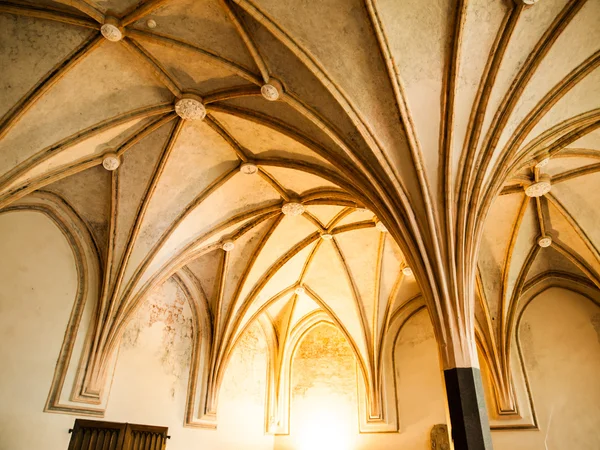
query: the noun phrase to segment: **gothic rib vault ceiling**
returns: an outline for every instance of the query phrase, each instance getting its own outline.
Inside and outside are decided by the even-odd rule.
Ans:
[[[383,337],[393,312],[420,293],[414,277],[401,269],[411,266],[424,291],[440,340],[456,326],[454,315],[469,315],[469,281],[477,280],[476,329],[502,373],[502,348],[519,295],[549,274],[588,286],[600,286],[600,212],[600,130],[600,2],[593,0],[543,0],[531,6],[518,1],[328,0],[324,1],[230,0],[46,0],[0,2],[2,79],[0,109],[0,207],[9,207],[40,191],[59,196],[82,218],[92,233],[103,268],[101,302],[106,330],[98,333],[99,346],[110,348],[148,289],[180,270],[195,277],[211,310],[219,367],[248,323],[264,311],[282,341],[297,322],[314,310],[324,309],[349,338],[367,378],[376,381]],[[183,120],[175,113],[174,102],[193,93],[208,111],[204,120]],[[552,191],[538,198],[526,197],[524,189],[546,174],[551,177]],[[99,31],[113,16],[124,37],[111,43]],[[283,84],[276,102],[262,98],[261,86]],[[102,168],[105,154],[117,153],[121,166],[113,172]],[[283,203],[302,202],[303,215],[282,215]],[[550,247],[539,247],[539,236],[552,236]],[[231,238],[235,248],[225,253],[221,244]],[[244,174],[249,162],[259,168],[256,174]],[[378,216],[390,231],[381,232]],[[535,168],[547,156],[549,164]]]

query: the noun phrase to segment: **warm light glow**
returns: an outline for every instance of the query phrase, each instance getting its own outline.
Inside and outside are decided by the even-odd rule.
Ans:
[[[341,402],[336,402],[337,406],[330,401],[321,404],[313,410],[309,417],[305,416],[299,432],[298,441],[298,450],[350,450],[353,448],[352,444],[353,436],[355,432],[352,428],[352,422],[348,416],[347,405]]]
[[[350,450],[354,448],[353,441],[357,431],[355,426],[356,414],[352,414],[356,406],[349,402],[342,396],[334,394],[325,388],[317,388],[312,392],[311,399],[302,401],[294,421],[296,425],[291,434],[296,436],[296,449],[301,450]],[[318,393],[314,391],[323,391]]]

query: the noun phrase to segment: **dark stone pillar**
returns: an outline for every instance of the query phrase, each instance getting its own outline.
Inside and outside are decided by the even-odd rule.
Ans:
[[[479,369],[473,368],[455,368],[446,370],[444,373],[453,441],[455,450],[493,450],[491,436],[481,377]]]

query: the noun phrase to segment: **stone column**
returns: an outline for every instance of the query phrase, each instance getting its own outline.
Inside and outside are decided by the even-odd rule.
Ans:
[[[481,377],[480,369],[472,367],[457,367],[444,370],[444,377],[448,403],[449,415],[451,423],[451,437],[454,443],[455,450],[492,450],[491,435]]]
[[[486,404],[479,365],[477,347],[473,323],[474,317],[471,308],[474,302],[462,302],[454,298],[449,301],[440,302],[441,306],[446,306],[445,311],[441,307],[438,315],[431,315],[432,319],[438,330],[437,338],[443,369],[451,431],[450,435],[453,442],[455,450],[493,450]]]

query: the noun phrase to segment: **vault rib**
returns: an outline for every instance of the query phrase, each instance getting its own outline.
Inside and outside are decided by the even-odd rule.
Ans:
[[[510,378],[506,379],[505,371],[503,370],[497,345],[495,341],[493,328],[489,318],[489,310],[486,309],[487,300],[480,300],[486,319],[485,326],[476,320],[475,325],[475,337],[477,346],[486,362],[490,373],[494,396],[496,400],[497,412],[499,414],[507,413],[512,414],[518,413],[518,409],[513,398]],[[478,275],[478,286],[481,281]]]
[[[147,186],[141,202],[136,213],[135,221],[130,231],[124,252],[118,264],[118,270],[114,284],[110,294],[111,299],[108,314],[107,327],[103,326],[102,334],[100,338],[100,350],[102,353],[103,345],[107,338],[110,329],[120,316],[125,308],[125,302],[120,302],[120,289],[128,262],[134,247],[141,228],[142,223],[149,204],[155,191],[166,164],[184,124],[183,120],[179,119],[172,129],[159,160],[152,174]]]
[[[102,121],[75,133],[39,151],[0,177],[0,189],[4,189],[14,180],[35,165],[64,150],[94,136],[130,121],[141,119],[172,112],[174,108],[172,103],[163,103],[153,106],[140,108],[135,110],[124,113]]]
[[[221,0],[220,2],[225,10],[237,32],[243,41],[259,70],[261,74],[264,83],[268,83],[270,79],[269,71],[266,63],[261,55],[259,50],[248,32],[245,28],[242,19],[238,17],[228,0]]]
[[[284,216],[282,214],[278,214],[278,216],[262,238],[251,255],[238,282],[235,290],[232,295],[227,311],[225,312],[223,333],[219,336],[223,343],[227,337],[235,334],[235,329],[231,329],[235,311],[236,305],[238,305],[241,292],[256,262],[260,256],[264,248],[273,234],[282,222]],[[220,352],[217,356],[217,363],[219,363],[223,354]]]
[[[170,113],[153,121],[144,128],[139,132],[134,135],[116,148],[116,152],[119,157],[123,156],[130,148],[138,143],[146,137],[153,132],[157,130],[167,123],[177,118],[177,115],[173,113]]]
[[[567,171],[552,177],[552,183],[555,184],[562,182],[567,181],[583,176],[596,173],[600,171],[600,163],[596,163],[598,164],[594,164]]]
[[[88,2],[84,0],[54,0],[58,3],[61,3],[72,7],[80,11],[90,17],[96,21],[101,24],[105,22],[105,15],[100,11],[93,6]]]
[[[245,163],[252,159],[253,155],[249,154],[249,151],[243,148],[238,142],[223,126],[214,116],[208,113],[205,118],[205,122],[225,140],[229,144],[236,155],[241,161]]]
[[[218,272],[219,273],[217,299],[215,308],[214,323],[214,338],[211,345],[209,361],[210,367],[208,372],[209,376],[209,385],[216,386],[215,367],[218,357],[219,344],[223,326],[221,318],[222,312],[222,306],[224,298],[225,285],[228,272],[230,255],[225,251]]]
[[[545,220],[541,202],[542,201],[540,197],[536,197],[535,199],[536,207],[536,214],[538,222],[540,232],[540,236],[545,236],[546,234]]]
[[[388,331],[392,317],[392,308],[399,291],[402,282],[406,277],[401,270],[399,271],[390,294],[386,300],[386,306],[378,339],[379,341],[377,354],[376,353],[379,370],[381,370],[383,362],[382,354],[384,345],[384,339],[387,331]]]
[[[568,148],[566,147],[573,142],[600,127],[600,109],[594,109],[565,120],[534,138],[526,145],[521,149],[520,154],[509,166],[508,172],[513,172],[517,171],[519,167],[524,167],[537,164],[538,159],[532,158],[531,155],[552,157],[560,152],[564,155],[577,155],[586,153]]]
[[[258,86],[262,85],[259,77],[246,68],[215,53],[183,40],[170,36],[155,32],[150,32],[135,28],[127,27],[127,36],[140,40],[146,40],[150,42],[171,48],[177,47],[195,52],[235,74]]]
[[[592,267],[587,263],[583,257],[567,246],[563,243],[557,241],[552,243],[552,246],[566,257],[572,262],[593,282],[596,287],[600,289],[600,277]]]
[[[229,271],[230,257],[229,252],[225,252],[221,262],[219,270],[218,289],[215,310],[215,326],[214,324],[216,341],[221,337],[223,326],[222,320],[221,320],[223,313],[222,309],[224,298],[224,294],[226,279],[227,275]],[[212,361],[212,355],[211,358]]]
[[[112,170],[111,175],[110,199],[109,228],[108,241],[106,259],[104,262],[104,268],[102,276],[100,297],[98,302],[99,306],[96,310],[96,319],[93,325],[93,331],[94,331],[90,355],[96,355],[100,344],[101,332],[103,327],[110,319],[110,312],[113,306],[111,302],[111,277],[116,237],[117,223],[118,200],[119,182],[119,173]]]
[[[600,127],[600,120],[599,120],[586,126],[576,128],[576,129],[556,140],[548,150],[549,156],[552,156],[559,152],[569,145],[585,135],[590,133]]]
[[[511,166],[511,171],[523,163],[530,154],[546,153],[544,149],[548,149],[549,157],[560,151],[566,151],[562,147],[569,144],[585,134],[595,128],[589,128],[589,126],[600,124],[600,107],[577,115],[573,117],[566,119],[550,128],[531,140],[529,143],[522,148],[521,154]],[[565,145],[560,145],[561,139],[567,139]],[[529,163],[534,164],[533,159]]]
[[[386,241],[386,233],[379,233],[379,239],[377,252],[377,260],[374,277],[375,277],[374,304],[372,322],[372,336],[371,336],[373,348],[373,357],[378,358],[380,351],[378,336],[380,331],[379,322],[379,310],[381,287],[381,282],[383,274],[383,260]],[[379,362],[376,358],[374,369],[377,374],[379,367]],[[381,328],[383,328],[383,322]]]
[[[309,211],[305,210],[303,214],[304,217],[308,220],[316,227],[319,232],[321,232],[325,230],[325,226],[321,223],[319,219],[309,212]]]
[[[545,196],[548,202],[554,206],[573,228],[588,248],[592,253],[598,262],[600,263],[600,253],[598,249],[589,237],[581,227],[575,218],[570,213],[567,209],[560,201],[560,200],[551,193],[547,193]]]
[[[406,99],[405,91],[399,71],[391,51],[386,33],[375,4],[374,0],[365,0],[365,4],[369,18],[377,39],[378,48],[385,63],[388,78],[395,96],[395,101],[401,120],[401,124],[406,134],[413,161],[413,165],[417,174],[420,185],[421,192],[426,201],[430,202],[429,198],[430,194],[426,175],[423,170],[423,159],[422,152],[408,103]],[[386,159],[389,165],[389,160]]]
[[[369,373],[373,375],[375,371],[374,362],[374,343],[368,331],[368,320],[364,304],[360,295],[358,288],[349,268],[345,257],[335,237],[332,240],[333,248],[341,263],[347,279],[348,284],[351,289],[355,308],[360,321],[362,334],[367,351],[367,355],[369,362]]]
[[[206,422],[203,423],[202,418],[210,407],[208,403],[208,391],[202,386],[200,387],[201,393],[200,404],[196,404],[198,387],[198,375],[200,371],[207,373],[205,368],[207,355],[205,351],[207,347],[209,351],[213,344],[213,331],[212,316],[206,295],[199,281],[188,268],[184,267],[172,277],[182,290],[186,296],[192,312],[193,322],[193,341],[187,393],[188,397],[186,403],[184,425],[198,428],[207,427]],[[200,407],[200,420],[196,421],[194,412]]]
[[[346,207],[341,210],[332,218],[328,224],[326,224],[326,229],[330,229],[338,223],[344,218],[356,210],[355,208],[350,207]]]
[[[102,37],[99,33],[95,33],[80,45],[59,63],[55,66],[24,96],[4,115],[0,121],[0,139],[4,138],[6,135],[31,107],[53,86],[84,58],[88,55],[104,41]]]
[[[290,201],[290,197],[286,189],[269,173],[261,167],[259,167],[258,170],[259,175],[281,196],[283,200],[287,202]]]
[[[507,294],[511,261],[518,236],[526,211],[530,203],[530,198],[523,194],[523,199],[517,215],[510,239],[504,259],[504,265],[502,271],[502,286],[498,310],[500,325],[497,330],[499,341],[503,340],[503,334],[505,331],[505,325],[507,318],[507,304],[509,300],[506,298]]]
[[[207,105],[213,103],[237,98],[254,96],[259,97],[261,96],[261,92],[259,88],[255,86],[242,86],[221,90],[211,94],[204,96],[203,101],[204,105]]]
[[[35,6],[28,4],[23,4],[17,1],[13,1],[0,4],[0,12],[4,12],[9,14],[18,15],[54,21],[82,27],[100,30],[100,24],[97,22],[84,17],[77,16],[69,13],[45,7]]]
[[[514,317],[518,301],[530,269],[541,249],[538,245],[534,244],[531,248],[527,256],[523,265],[520,270],[508,304],[506,318],[502,323],[506,323],[502,330],[503,334],[500,339],[501,345],[500,354],[503,362],[502,366],[505,378],[510,380],[510,347],[511,331],[514,324]]]
[[[121,20],[121,24],[123,27],[127,26],[132,23],[153,12],[160,7],[167,3],[170,0],[146,0],[130,12],[127,12]]]
[[[157,79],[177,98],[181,98],[183,93],[181,88],[171,75],[166,70],[162,65],[139,44],[131,38],[125,37],[122,41],[126,48],[133,54],[139,58],[146,66],[150,68]]]
[[[10,189],[0,196],[0,209],[30,193],[54,182],[95,166],[101,164],[104,157],[103,153],[102,155],[96,155],[76,161],[66,167],[62,167],[50,172],[28,180]],[[118,146],[115,152],[120,158],[130,148],[156,130],[176,117],[174,114],[168,114],[157,118]]]

